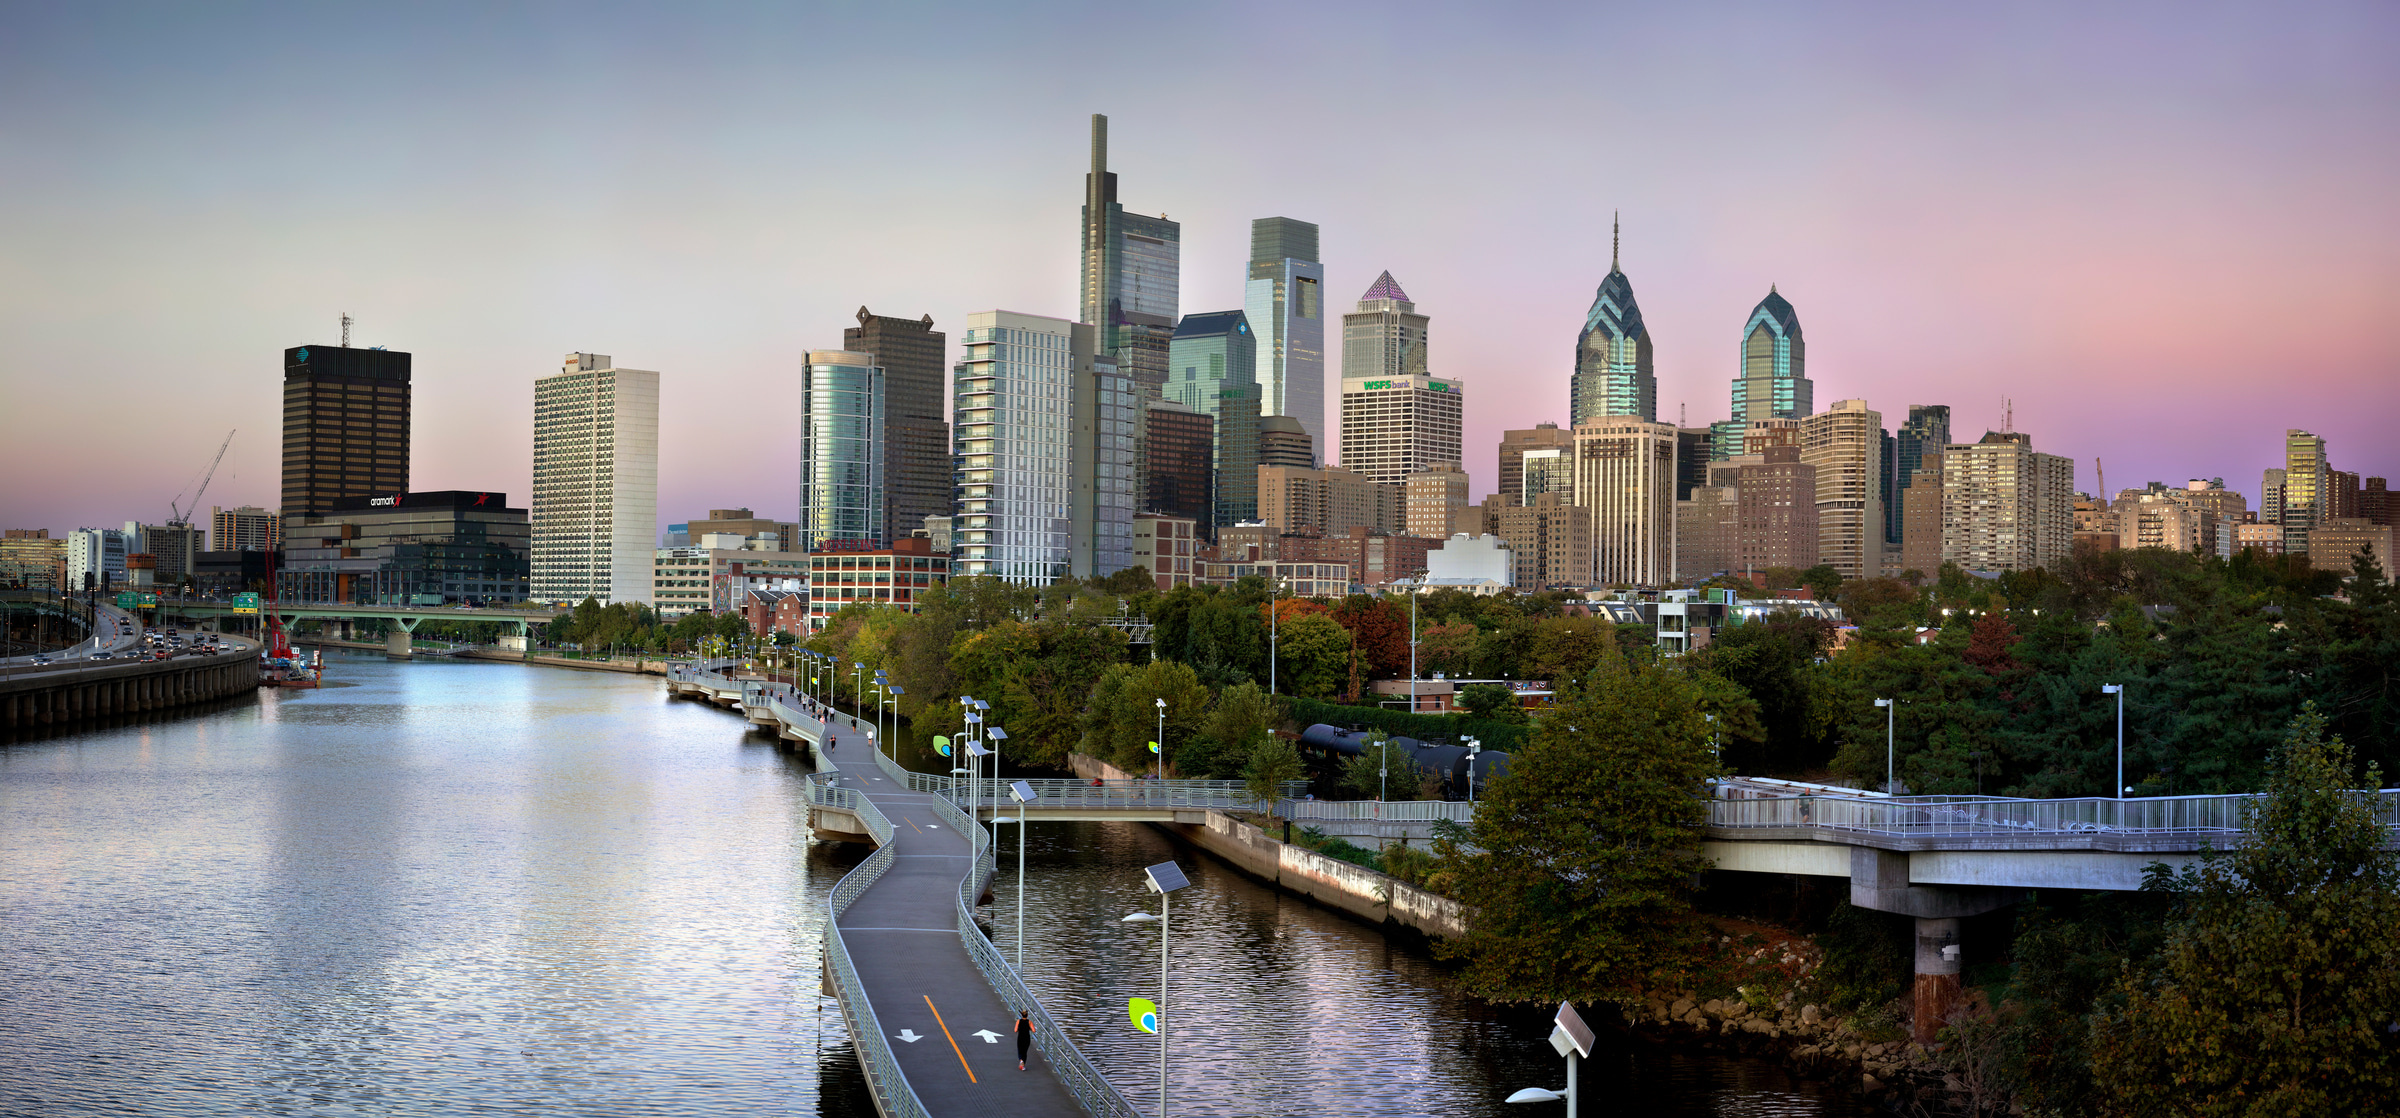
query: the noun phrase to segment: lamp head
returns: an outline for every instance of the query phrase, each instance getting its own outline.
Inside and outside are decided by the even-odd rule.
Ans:
[[[1883,708],[1893,706],[1893,700],[1888,698],[1878,698],[1873,700],[1874,707]]]
[[[2101,689],[2102,694],[2121,694],[2123,689],[2122,684],[2104,684]]]
[[[1012,781],[1009,787],[1009,795],[1019,803],[1029,803],[1039,798],[1037,793],[1026,780]]]
[[[1164,894],[1188,887],[1190,883],[1188,878],[1177,863],[1169,861],[1144,868],[1145,884],[1150,892]]]

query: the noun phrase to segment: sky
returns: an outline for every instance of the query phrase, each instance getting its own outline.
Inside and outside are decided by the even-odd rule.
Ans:
[[[837,347],[856,310],[935,319],[956,347],[967,314],[997,308],[1072,318],[1089,114],[1107,113],[1121,201],[1182,222],[1184,313],[1239,307],[1250,219],[1286,215],[1320,224],[1331,312],[1390,269],[1430,318],[1431,370],[1463,384],[1474,499],[1491,490],[1501,431],[1565,419],[1575,337],[1609,260],[1611,214],[1623,214],[1623,263],[1654,339],[1661,420],[1724,418],[1744,320],[1772,283],[1798,308],[1818,406],[1863,397],[1896,428],[1911,404],[1950,404],[1956,438],[2002,427],[2004,399],[2037,449],[2074,457],[2079,489],[2111,488],[2218,475],[2253,498],[2289,427],[2324,435],[2335,468],[2391,477],[2400,417],[2400,6],[2389,4],[1523,4],[43,5],[0,1],[0,526],[66,529],[162,519],[235,432],[201,506],[278,503],[281,350],[335,342],[348,312],[355,342],[414,354],[412,488],[530,492],[532,383],[577,350],[662,373],[661,520],[735,506],[788,518],[797,498],[795,374],[807,349]]]

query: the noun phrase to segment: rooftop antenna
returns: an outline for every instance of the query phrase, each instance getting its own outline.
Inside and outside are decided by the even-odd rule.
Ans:
[[[2105,477],[2103,460],[2096,456],[2095,465],[2097,477],[2096,482],[2101,500],[2105,503],[2109,500],[2108,493],[2105,486]]]
[[[2004,432],[2013,432],[2013,399],[2004,396]]]
[[[1612,211],[1612,272],[1619,270],[1619,249],[1621,241],[1621,223],[1618,211]]]
[[[341,339],[340,344],[341,348],[350,348],[351,328],[353,322],[352,317],[345,312],[341,317]]]

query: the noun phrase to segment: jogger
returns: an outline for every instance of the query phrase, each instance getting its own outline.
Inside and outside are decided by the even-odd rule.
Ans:
[[[1020,1016],[1015,1026],[1015,1037],[1020,1072],[1026,1070],[1026,1062],[1035,1027],[1029,1018],[1029,1011],[1020,1011]]]

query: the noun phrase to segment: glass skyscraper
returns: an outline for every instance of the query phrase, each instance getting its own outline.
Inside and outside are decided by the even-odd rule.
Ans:
[[[1343,377],[1423,377],[1428,373],[1427,344],[1429,317],[1416,313],[1415,306],[1388,270],[1383,272],[1359,300],[1356,311],[1343,316]]]
[[[1178,317],[1180,225],[1166,218],[1127,212],[1117,200],[1116,175],[1107,170],[1107,119],[1102,114],[1092,116],[1091,161],[1083,209],[1081,319],[1101,329],[1100,349],[1145,397],[1157,398],[1166,379],[1169,343]]]
[[[1186,315],[1171,340],[1169,375],[1163,397],[1215,417],[1217,477],[1214,524],[1229,524],[1257,519],[1256,479],[1263,376],[1258,375],[1257,356],[1261,347],[1243,310]]]
[[[1895,434],[1893,485],[1887,494],[1888,540],[1906,545],[1905,527],[1899,511],[1905,506],[1903,496],[1928,454],[1939,455],[1942,447],[1950,442],[1950,408],[1946,405],[1909,405],[1907,422]]]
[[[1324,384],[1325,372],[1322,288],[1323,268],[1318,255],[1318,227],[1312,223],[1279,217],[1257,219],[1252,222],[1251,252],[1245,291],[1245,311],[1257,338],[1256,376],[1263,415],[1288,415],[1298,419],[1316,445],[1323,445],[1325,418]]]
[[[956,576],[991,576],[1022,584],[1043,585],[1065,576],[1106,576],[1131,564],[1131,522],[1135,502],[1134,433],[1139,408],[1136,390],[1098,348],[1095,328],[1054,318],[996,311],[969,316],[963,358],[953,371],[953,429],[957,463]]]
[[[886,423],[889,396],[885,372],[869,354],[848,351],[809,351],[801,385],[801,462],[799,515],[800,550],[819,551],[831,540],[872,541],[875,547],[888,547]]]
[[[1578,341],[1570,392],[1570,427],[1604,416],[1637,416],[1648,421],[1656,421],[1656,381],[1653,372],[1652,345],[1627,277],[1620,269],[1613,232],[1611,269],[1597,291]]]
[[[1770,294],[1755,307],[1743,330],[1741,375],[1733,381],[1731,394],[1732,420],[1737,425],[1760,419],[1798,419],[1813,414],[1813,386],[1805,374],[1805,350],[1801,327],[1792,305],[1771,287]],[[1719,453],[1742,454],[1739,425],[1731,430],[1735,443],[1729,450],[1719,447]]]

